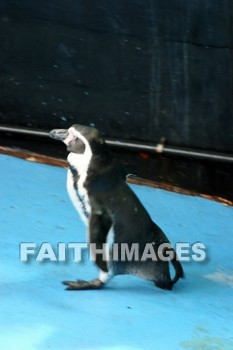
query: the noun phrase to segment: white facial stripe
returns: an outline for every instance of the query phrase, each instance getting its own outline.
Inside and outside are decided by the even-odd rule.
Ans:
[[[71,134],[73,138],[73,139],[77,138],[81,139],[86,146],[88,145],[89,146],[87,139],[78,131],[73,127],[72,127],[68,129],[70,135]]]
[[[76,139],[77,138],[81,139],[84,143],[86,146],[88,142],[87,141],[85,137],[73,127],[70,127],[68,130],[68,134],[67,138],[63,141],[66,145],[70,144],[68,143]]]

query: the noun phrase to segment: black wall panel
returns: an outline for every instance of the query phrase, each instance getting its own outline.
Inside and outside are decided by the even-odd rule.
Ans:
[[[168,146],[195,148],[232,154],[233,150],[233,2],[228,0],[50,0],[0,0],[0,125],[18,126],[48,130],[56,127],[68,127],[75,122],[94,125],[103,131],[108,137],[155,144],[164,136]],[[147,158],[129,152],[115,154],[131,172],[150,179],[232,199],[233,189],[232,181],[233,171],[232,163],[226,163],[154,156]],[[1,135],[1,145],[21,147],[49,154],[60,154],[51,143]]]
[[[0,123],[45,129],[67,126],[75,122],[94,124],[110,137],[114,137],[156,143],[163,135],[169,145],[194,147],[229,152],[233,151],[233,2],[220,0],[192,0],[188,1],[174,0],[65,0],[0,0]]]

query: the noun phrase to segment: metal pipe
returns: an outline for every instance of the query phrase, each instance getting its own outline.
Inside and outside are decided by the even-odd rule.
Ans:
[[[205,160],[226,162],[227,163],[233,163],[233,156],[223,153],[209,152],[200,150],[196,150],[185,148],[179,148],[167,146],[162,143],[158,143],[157,145],[152,145],[144,144],[133,142],[129,142],[121,140],[106,139],[106,142],[109,146],[120,149],[124,149],[130,151],[140,152],[157,153],[174,156],[199,159]],[[4,126],[0,126],[0,133],[9,134],[15,134],[28,136],[30,137],[49,138],[49,132],[16,127]]]
[[[26,128],[14,127],[4,126],[0,126],[0,131],[1,133],[12,134],[16,134],[28,136],[43,137],[47,138],[49,137],[49,133],[47,132],[36,130],[34,130]]]

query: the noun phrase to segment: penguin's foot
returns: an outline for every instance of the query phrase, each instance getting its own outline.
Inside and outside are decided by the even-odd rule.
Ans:
[[[88,281],[81,280],[73,281],[63,281],[62,283],[67,286],[66,290],[84,290],[95,289],[99,289],[103,287],[104,285],[104,283],[99,279],[94,279],[96,280]]]

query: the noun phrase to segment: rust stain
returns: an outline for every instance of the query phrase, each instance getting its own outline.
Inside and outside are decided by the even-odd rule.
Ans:
[[[52,157],[46,156],[31,152],[5,147],[0,146],[0,154],[4,154],[13,156],[29,161],[45,164],[54,166],[65,167],[63,168],[67,167],[67,163],[65,160]]]
[[[228,206],[233,206],[233,201],[231,201],[221,197],[204,194],[193,191],[188,190],[168,184],[161,183],[154,181],[152,181],[145,179],[137,177],[133,177],[129,176],[127,179],[129,183],[130,183],[152,187],[161,189],[181,194],[192,196],[198,196],[207,199],[216,201]]]
[[[144,159],[148,159],[150,156],[148,153],[144,152],[140,152],[139,155],[140,157]]]

